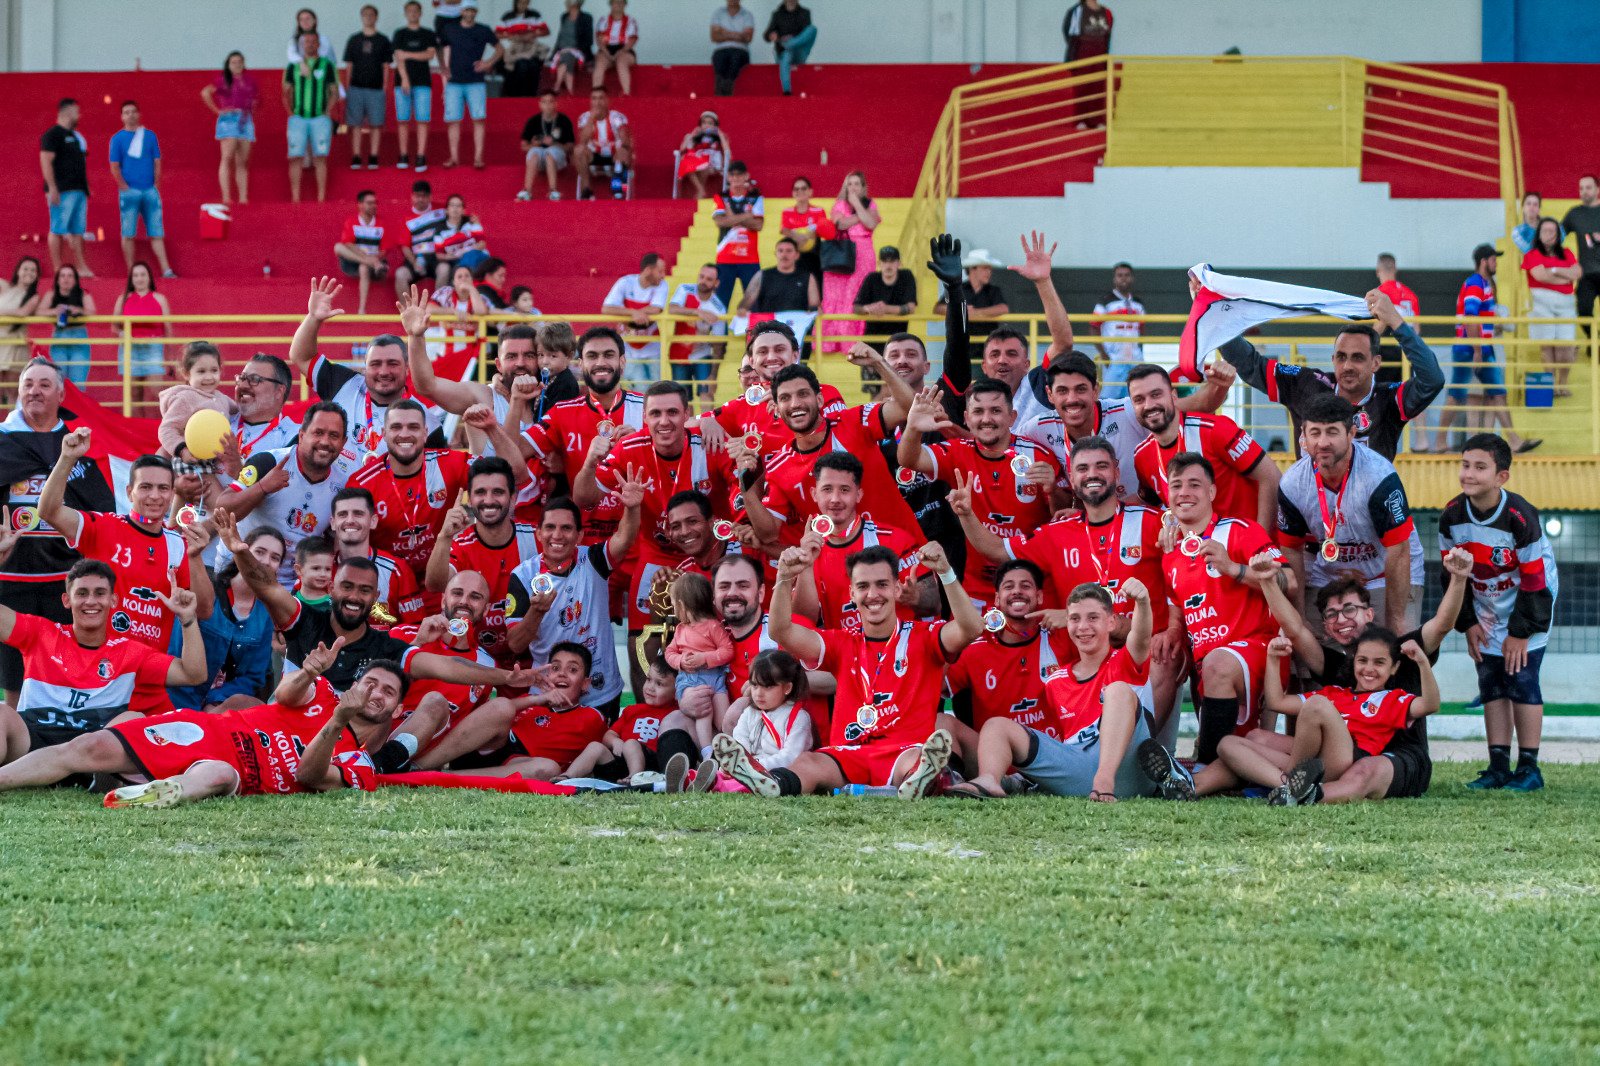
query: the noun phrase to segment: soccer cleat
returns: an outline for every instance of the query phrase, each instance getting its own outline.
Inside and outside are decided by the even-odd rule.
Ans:
[[[918,764],[899,786],[898,795],[901,800],[911,800],[923,798],[944,770],[949,760],[952,748],[951,736],[946,730],[938,729],[922,745]]]
[[[1321,801],[1323,792],[1321,784],[1325,771],[1320,758],[1311,757],[1294,766],[1286,776],[1284,784],[1272,790],[1268,797],[1268,804],[1274,806],[1297,806],[1314,804]]]
[[[668,793],[681,793],[684,789],[684,785],[689,769],[689,759],[684,753],[680,752],[670,757],[665,767],[665,778],[664,791]]]
[[[1135,753],[1139,769],[1157,786],[1159,798],[1176,801],[1189,801],[1197,798],[1192,774],[1157,740],[1150,738],[1142,742]]]
[[[711,791],[715,785],[720,767],[715,759],[708,758],[701,761],[695,771],[693,779],[689,786],[690,791],[703,793]]]
[[[662,772],[645,770],[632,775],[626,782],[630,787],[652,786],[659,783],[664,785],[666,778]]]
[[[776,798],[782,793],[779,785],[755,760],[751,759],[747,751],[728,734],[720,733],[714,737],[712,744],[713,756],[720,772],[725,773],[754,794],[769,798]]]
[[[1544,781],[1541,770],[1537,764],[1518,767],[1503,786],[1505,791],[1518,792],[1530,792],[1544,789]]]
[[[184,797],[182,785],[176,778],[154,780],[148,783],[123,787],[107,793],[104,800],[104,808],[146,807],[156,809],[173,807],[181,803]]]
[[[1496,768],[1491,766],[1480,772],[1475,779],[1466,783],[1467,788],[1475,790],[1496,790],[1504,788],[1511,780],[1513,776],[1509,770]]]

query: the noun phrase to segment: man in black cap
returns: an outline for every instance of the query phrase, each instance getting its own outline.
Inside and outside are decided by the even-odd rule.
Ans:
[[[1452,368],[1448,406],[1440,422],[1432,450],[1435,454],[1451,451],[1448,433],[1456,423],[1464,423],[1469,430],[1490,428],[1497,423],[1504,427],[1506,440],[1517,455],[1539,447],[1543,440],[1523,438],[1514,430],[1507,405],[1504,368],[1489,340],[1496,335],[1495,319],[1500,312],[1496,299],[1495,276],[1500,252],[1493,244],[1483,243],[1475,247],[1472,253],[1475,270],[1464,282],[1458,294],[1456,316],[1477,316],[1484,320],[1479,324],[1457,323],[1455,335],[1460,339],[1478,338],[1483,344],[1457,344],[1452,347]],[[1468,386],[1475,378],[1481,388],[1470,392]]]

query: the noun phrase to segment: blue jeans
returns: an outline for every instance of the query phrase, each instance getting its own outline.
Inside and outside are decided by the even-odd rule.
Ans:
[[[83,190],[61,190],[59,195],[57,204],[49,207],[50,233],[58,235],[82,235],[86,228],[86,212],[88,193]]]
[[[394,91],[396,122],[403,123],[413,121],[423,124],[429,123],[431,119],[431,86],[414,86],[408,91],[397,86]]]
[[[153,188],[139,189],[129,188],[119,191],[118,198],[122,238],[136,238],[139,220],[143,219],[147,237],[154,239],[164,239],[163,211],[159,191]]]
[[[732,294],[736,283],[743,285],[742,293],[747,291],[751,281],[761,270],[760,263],[719,263],[715,265],[718,276],[717,297],[725,307],[733,307]]]
[[[49,347],[49,357],[69,380],[78,385],[85,384],[89,376],[90,350],[88,345],[55,344]],[[52,336],[57,339],[87,339],[88,331],[85,325],[54,329]]]
[[[791,92],[791,68],[796,65],[802,65],[807,61],[817,36],[816,25],[810,25],[789,40],[787,46],[780,46],[776,49],[781,87],[785,93]]]
[[[141,379],[160,378],[165,374],[164,347],[161,343],[135,342],[130,345],[131,351],[131,359],[123,359],[123,367],[132,377]]]
[[[487,85],[482,82],[468,83],[448,82],[445,86],[444,119],[446,123],[460,122],[462,118],[464,108],[474,121],[482,121],[486,118]]]

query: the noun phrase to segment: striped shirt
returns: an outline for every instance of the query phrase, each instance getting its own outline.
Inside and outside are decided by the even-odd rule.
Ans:
[[[290,87],[291,95],[290,114],[295,117],[310,118],[321,117],[327,113],[328,94],[335,81],[335,69],[333,63],[325,57],[319,56],[308,64],[301,62],[292,63],[286,68],[283,82]]]

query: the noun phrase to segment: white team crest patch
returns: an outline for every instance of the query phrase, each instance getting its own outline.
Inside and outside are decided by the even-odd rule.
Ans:
[[[156,746],[177,745],[186,746],[199,742],[204,736],[204,731],[195,723],[184,721],[160,723],[144,727],[144,733],[148,741]]]

